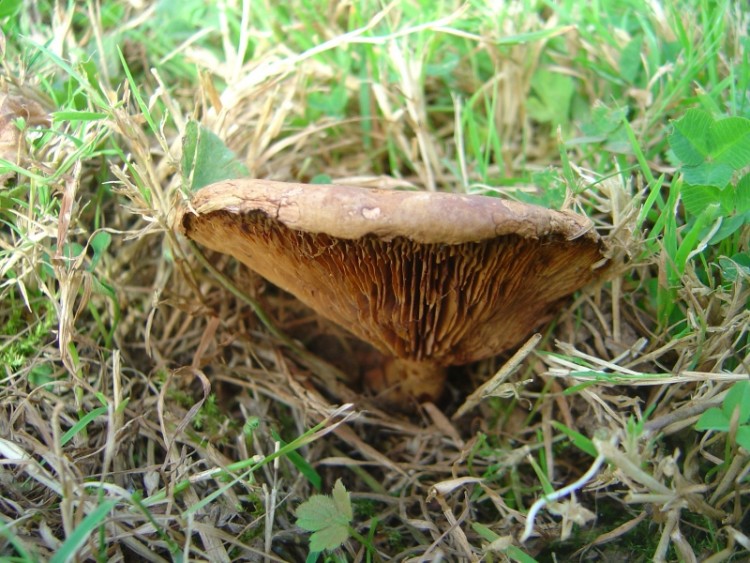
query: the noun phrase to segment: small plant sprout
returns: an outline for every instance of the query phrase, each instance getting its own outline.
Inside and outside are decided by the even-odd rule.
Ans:
[[[341,546],[352,534],[351,522],[353,517],[350,495],[340,479],[335,484],[331,496],[317,494],[312,496],[297,508],[297,525],[305,530],[313,532],[310,538],[310,553],[319,553],[333,550]]]

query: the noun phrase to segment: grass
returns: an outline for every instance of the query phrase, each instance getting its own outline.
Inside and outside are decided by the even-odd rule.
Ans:
[[[733,385],[748,379],[750,245],[747,122],[750,117],[749,13],[743,3],[727,1],[627,2],[372,2],[212,3],[162,0],[152,3],[0,2],[0,50],[0,378],[0,554],[9,560],[314,560],[295,511],[315,495],[329,495],[339,479],[351,501],[337,531],[341,545],[318,555],[318,560],[548,561],[583,557],[665,561],[741,561],[750,551],[750,454],[745,447],[748,409]],[[171,227],[176,207],[194,183],[238,173],[277,180],[334,182],[488,194],[586,213],[609,243],[612,263],[608,278],[573,297],[513,370],[502,369],[510,354],[456,370],[440,408],[425,404],[410,415],[387,412],[339,380],[355,341],[224,256],[208,255],[206,263]],[[215,147],[210,169],[181,154],[190,130]],[[471,392],[500,370],[496,384],[458,419],[451,419]]]

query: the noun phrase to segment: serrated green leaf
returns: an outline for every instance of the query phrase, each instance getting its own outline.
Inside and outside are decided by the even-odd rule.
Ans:
[[[348,538],[349,534],[348,527],[335,527],[331,526],[312,534],[310,538],[310,550],[318,552],[335,549],[344,543]]]
[[[332,498],[339,513],[346,517],[348,523],[353,517],[353,512],[349,492],[348,492],[340,479],[338,479],[335,484],[332,493]]]
[[[312,532],[317,531],[333,523],[337,523],[337,517],[339,513],[333,499],[327,495],[313,495],[298,507],[296,512],[297,518],[297,525],[306,530]]]
[[[695,428],[698,430],[710,430],[723,431],[725,432],[729,430],[729,420],[721,409],[713,407],[703,413],[696,423]]]
[[[349,494],[339,479],[333,488],[333,496],[321,495],[313,495],[297,508],[297,525],[305,530],[313,532],[310,538],[310,551],[332,550],[340,546],[349,536],[349,527],[353,514]]]
[[[216,134],[201,126],[196,121],[190,121],[187,125],[182,142],[183,150],[181,166],[183,177],[187,190],[192,192],[212,183],[224,180],[242,177],[248,174],[247,168],[237,159],[235,155]]]

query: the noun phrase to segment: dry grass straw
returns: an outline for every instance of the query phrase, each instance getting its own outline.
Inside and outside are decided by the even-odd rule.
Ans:
[[[523,162],[538,169],[558,159],[557,147],[545,135],[532,135],[525,105],[545,41],[514,45],[501,56],[493,41],[512,34],[549,29],[580,51],[600,51],[601,46],[584,44],[574,29],[518,13],[503,19],[503,28],[467,33],[453,24],[466,15],[467,5],[428,25],[394,25],[398,31],[375,39],[364,33],[387,21],[399,23],[399,5],[391,4],[354,32],[335,29],[336,13],[316,49],[300,53],[259,34],[251,58],[248,31],[234,42],[224,21],[220,54],[198,48],[199,36],[190,37],[160,62],[182,56],[197,68],[201,81],[182,91],[153,70],[141,93],[147,111],[169,116],[151,130],[128,83],[103,88],[107,117],[86,128],[84,142],[112,135],[128,162],[106,158],[113,195],[96,208],[90,203],[103,159],[82,160],[52,181],[40,181],[78,150],[62,135],[38,148],[16,144],[32,195],[49,186],[60,210],[33,202],[8,208],[17,230],[2,234],[0,319],[5,327],[18,308],[29,327],[0,341],[4,350],[41,325],[51,332],[18,369],[5,368],[0,396],[1,526],[29,553],[45,558],[57,551],[104,498],[117,501],[102,523],[107,559],[163,561],[177,556],[207,560],[303,560],[307,550],[294,526],[294,507],[314,492],[289,456],[273,457],[285,441],[307,435],[298,452],[323,478],[324,490],[341,475],[361,508],[356,526],[364,533],[377,520],[373,545],[383,559],[473,561],[517,542],[528,523],[525,512],[541,494],[536,466],[554,488],[577,484],[538,515],[526,551],[542,553],[550,542],[594,521],[597,501],[631,516],[615,528],[599,519],[599,535],[578,545],[596,551],[652,518],[661,531],[654,560],[667,560],[671,548],[685,561],[701,558],[684,536],[701,517],[716,525],[723,550],[711,559],[718,562],[749,542],[741,527],[747,520],[749,456],[737,450],[729,467],[723,464],[717,436],[686,435],[702,411],[721,402],[728,382],[748,377],[746,363],[730,373],[722,368],[748,331],[747,284],[728,294],[707,287],[689,270],[681,294],[694,330],[672,341],[644,313],[636,297],[661,268],[653,258],[639,259],[645,236],[635,228],[641,188],[576,168],[581,186],[596,182],[596,189],[568,193],[567,208],[586,209],[611,242],[611,281],[580,293],[510,379],[515,398],[501,415],[495,402],[472,401],[459,422],[446,415],[461,406],[466,389],[454,387],[443,408],[423,404],[412,417],[386,412],[343,385],[320,384],[325,364],[313,365],[290,352],[193,254],[171,230],[175,206],[185,198],[178,175],[181,139],[187,119],[198,119],[241,157],[252,176],[292,180],[325,173],[337,181],[369,185],[471,190],[474,174],[461,155],[462,133],[450,119],[433,128],[427,98],[441,85],[423,81],[428,45],[420,33],[460,34],[492,57],[495,81],[466,89],[496,89],[499,102],[493,119],[506,143],[507,175]],[[316,55],[358,44],[370,44],[396,83],[372,83],[373,139],[396,146],[401,160],[390,176],[376,176],[362,144],[360,120],[324,118],[294,130],[289,124],[304,117],[309,91],[341,82],[354,98],[363,83]],[[350,338],[223,256],[208,256],[230,283],[263,307],[281,331],[308,345],[320,338],[345,351],[357,348]],[[5,61],[2,89],[52,109],[32,77]],[[56,8],[49,49],[63,58],[79,52],[68,11]],[[89,245],[98,231],[111,233],[114,243],[92,271],[90,251],[67,259],[66,243]],[[596,462],[562,443],[554,421],[592,438],[600,455]],[[465,369],[464,376],[477,384],[496,372],[507,357]],[[94,310],[105,325],[117,322],[111,347],[102,346]],[[98,531],[80,546],[79,560],[97,557]],[[471,524],[483,522],[499,535],[490,545]],[[149,7],[121,25],[136,28],[150,17]],[[361,561],[364,548],[348,543],[344,557]],[[97,288],[100,279],[114,288],[116,304]],[[643,287],[635,287],[624,276],[635,267]],[[249,3],[243,3],[242,30],[249,29]],[[580,75],[596,100],[597,81]],[[458,175],[445,164],[455,158],[464,163]],[[716,467],[711,481],[703,481],[706,463]],[[689,367],[699,346],[702,360],[695,370]],[[569,390],[596,377],[596,383],[571,394]],[[558,60],[555,68],[568,73],[570,61]],[[43,262],[52,264],[53,274],[43,275]],[[86,413],[99,413],[82,426]]]

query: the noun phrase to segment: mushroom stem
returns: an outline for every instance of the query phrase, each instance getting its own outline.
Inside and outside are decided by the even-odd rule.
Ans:
[[[405,406],[414,401],[420,402],[433,401],[437,400],[442,394],[446,379],[446,369],[432,362],[423,362],[394,358],[386,361],[382,368],[369,371],[365,377],[366,385],[388,403],[399,406]]]

